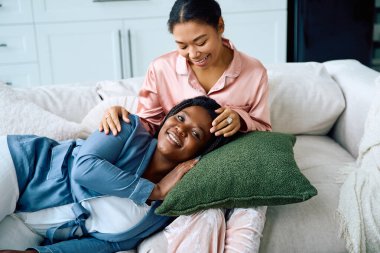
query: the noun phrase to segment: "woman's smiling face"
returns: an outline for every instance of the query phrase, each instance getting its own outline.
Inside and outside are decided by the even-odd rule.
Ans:
[[[159,133],[158,136],[157,150],[168,160],[179,162],[186,161],[193,158],[204,149],[211,137],[210,131],[212,120],[207,110],[200,106],[189,106],[166,120]]]
[[[187,59],[190,64],[196,67],[202,68],[206,68],[214,65],[221,57],[223,45],[222,40],[223,26],[222,24],[218,32],[213,26],[198,22],[192,21],[187,22],[181,23],[176,24],[173,29],[173,34],[175,41],[177,45],[177,49],[180,54]]]

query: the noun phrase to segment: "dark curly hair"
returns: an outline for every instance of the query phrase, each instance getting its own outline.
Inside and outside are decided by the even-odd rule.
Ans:
[[[199,106],[205,108],[213,121],[218,115],[215,111],[216,110],[221,107],[215,100],[206,96],[199,96],[184,100],[172,108],[165,117],[155,134],[155,138],[157,138],[158,134],[166,120],[170,117],[178,113],[184,109],[188,107],[195,106]],[[210,152],[220,146],[226,143],[226,139],[223,135],[219,136],[212,134],[210,139],[206,145],[206,147],[197,155],[204,155]]]

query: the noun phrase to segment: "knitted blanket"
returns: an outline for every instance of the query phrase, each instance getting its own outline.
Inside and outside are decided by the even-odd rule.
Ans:
[[[361,141],[359,149],[359,155],[356,163],[357,167],[347,178],[341,188],[339,204],[337,211],[341,226],[340,229],[341,236],[345,239],[347,248],[350,253],[376,253],[380,252],[380,80],[378,77],[377,82],[376,93],[365,123],[364,134]]]

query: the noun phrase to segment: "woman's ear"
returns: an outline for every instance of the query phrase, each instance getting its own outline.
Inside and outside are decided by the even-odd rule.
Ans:
[[[222,17],[220,17],[218,23],[218,32],[221,36],[224,32],[224,21]]]

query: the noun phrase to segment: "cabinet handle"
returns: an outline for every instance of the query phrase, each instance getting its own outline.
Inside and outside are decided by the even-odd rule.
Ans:
[[[131,36],[131,32],[129,28],[128,31],[128,43],[129,59],[130,73],[130,77],[134,77],[133,68],[132,51]]]
[[[122,32],[120,29],[118,32],[119,48],[120,61],[121,75],[121,79],[124,79],[125,78],[124,73],[124,62],[123,57],[124,53],[123,55],[122,39]]]
[[[1,42],[0,47],[7,47],[7,44],[3,43],[2,44]]]

